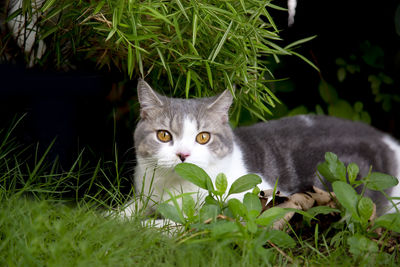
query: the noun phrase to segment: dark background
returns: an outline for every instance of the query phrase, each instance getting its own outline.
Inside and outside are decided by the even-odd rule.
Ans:
[[[285,105],[285,113],[302,104],[309,111],[314,111],[316,103],[324,107],[318,87],[322,79],[334,85],[339,96],[352,104],[357,101],[362,101],[364,108],[371,116],[371,124],[400,138],[399,103],[394,103],[389,111],[383,110],[381,103],[376,102],[368,81],[368,74],[381,71],[393,78],[394,83],[383,89],[391,95],[400,95],[398,76],[400,72],[400,37],[395,28],[395,14],[400,2],[390,0],[378,3],[370,1],[340,1],[298,0],[294,25],[287,27],[287,12],[270,10],[277,25],[281,30],[282,46],[302,38],[317,35],[316,39],[302,45],[298,51],[319,67],[320,73],[295,56],[283,58],[281,64],[273,66],[276,78],[290,78],[284,83],[273,86],[278,97]],[[136,81],[126,82],[122,74],[115,72],[99,72],[92,64],[78,66],[77,70],[64,73],[38,69],[25,69],[22,64],[8,64],[4,61],[0,67],[0,128],[8,128],[14,118],[26,114],[14,135],[24,144],[30,145],[39,142],[40,150],[44,151],[55,137],[56,141],[50,156],[55,159],[58,154],[62,166],[66,169],[73,163],[82,148],[86,149],[85,158],[97,162],[97,158],[112,159],[115,143],[123,160],[130,162],[134,159],[132,134],[136,120],[135,113],[128,110],[137,107],[135,92]],[[338,83],[336,59],[354,56],[362,59],[363,47],[366,42],[382,49],[384,53],[380,63],[381,69],[362,65],[358,74],[347,76],[345,83]]]

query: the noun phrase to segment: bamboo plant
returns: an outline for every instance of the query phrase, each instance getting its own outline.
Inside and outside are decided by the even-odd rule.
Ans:
[[[22,14],[26,21],[26,28],[31,17],[37,17],[36,41],[45,41],[46,50],[40,58],[36,58],[35,65],[50,66],[62,69],[70,67],[79,67],[82,62],[93,61],[99,69],[106,67],[126,73],[130,79],[145,78],[156,88],[166,94],[178,97],[200,97],[214,95],[226,89],[230,90],[236,99],[233,109],[233,121],[238,122],[242,108],[246,109],[257,118],[263,120],[279,100],[267,85],[275,77],[268,67],[272,61],[278,62],[281,56],[298,56],[315,68],[313,64],[294,50],[297,46],[311,38],[302,39],[284,47],[280,46],[279,30],[269,12],[272,9],[286,11],[268,0],[236,1],[213,1],[191,0],[158,1],[150,0],[141,1],[129,0],[78,1],[66,0],[61,1],[49,0],[43,1],[40,8],[32,8],[31,0],[23,0],[22,7],[8,16],[8,23]]]

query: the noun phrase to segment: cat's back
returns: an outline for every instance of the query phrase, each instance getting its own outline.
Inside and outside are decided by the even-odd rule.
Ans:
[[[261,142],[267,144],[271,142],[284,145],[307,144],[319,143],[321,142],[326,143],[330,141],[335,142],[353,142],[367,141],[371,142],[373,140],[377,141],[383,137],[383,133],[364,123],[360,122],[356,122],[339,118],[321,115],[299,115],[255,124],[251,126],[241,127],[236,128],[234,132],[238,139],[246,144]]]
[[[247,127],[240,127],[234,130],[236,141],[241,148],[248,171],[262,174],[265,179],[273,182],[278,176],[281,182],[285,184],[287,191],[292,191],[306,187],[311,184],[316,171],[317,164],[323,161],[326,152],[333,152],[345,163],[355,162],[360,168],[360,173],[365,175],[371,165],[375,171],[385,172],[394,175],[398,172],[396,164],[393,160],[395,153],[385,140],[393,140],[387,135],[364,123],[326,116],[314,115],[299,115],[257,124]]]

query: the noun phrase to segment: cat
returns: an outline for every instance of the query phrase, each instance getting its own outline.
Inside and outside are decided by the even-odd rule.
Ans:
[[[134,139],[137,161],[134,177],[135,187],[138,195],[142,192],[150,195],[150,203],[153,204],[170,198],[166,190],[174,194],[185,192],[198,192],[198,200],[202,201],[207,193],[174,173],[174,167],[180,162],[193,163],[204,169],[213,180],[221,172],[226,174],[229,186],[236,178],[249,173],[256,173],[263,179],[258,188],[264,190],[273,188],[278,177],[278,190],[285,195],[309,190],[314,186],[325,188],[316,175],[317,165],[323,161],[325,152],[333,152],[346,164],[353,162],[359,166],[362,177],[368,174],[370,166],[376,171],[400,177],[400,145],[391,137],[363,123],[320,115],[301,115],[263,122],[247,127],[239,127],[234,130],[230,127],[228,114],[233,98],[229,89],[217,96],[207,98],[187,99],[168,98],[155,92],[144,80],[140,79],[137,86],[141,118],[134,132]],[[389,203],[381,193],[367,190],[366,195],[374,200],[379,211]],[[389,195],[400,196],[400,185],[388,190]],[[129,215],[135,210],[134,202],[126,210]],[[232,196],[241,199],[245,193]]]

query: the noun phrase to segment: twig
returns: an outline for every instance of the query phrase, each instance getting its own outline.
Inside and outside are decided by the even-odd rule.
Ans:
[[[289,256],[283,251],[278,247],[270,241],[266,241],[273,247],[283,256],[291,263],[293,263],[294,262],[292,258]]]

